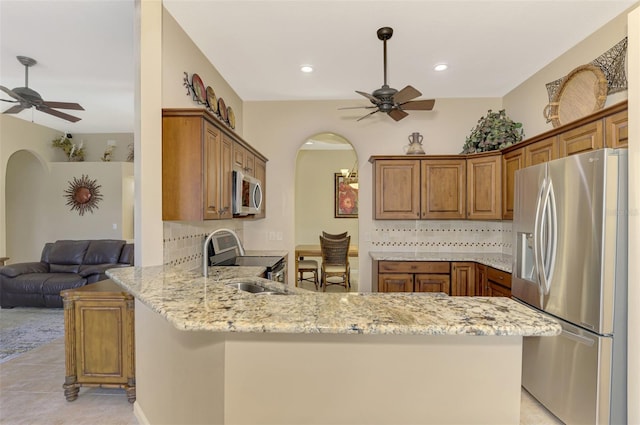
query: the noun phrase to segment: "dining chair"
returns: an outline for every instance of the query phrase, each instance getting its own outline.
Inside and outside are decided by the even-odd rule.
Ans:
[[[350,287],[349,277],[350,275],[350,268],[348,256],[350,240],[350,236],[340,239],[331,239],[320,236],[320,241],[322,258],[321,273],[321,280],[320,285],[325,293],[328,285],[340,285],[345,287],[347,292]],[[329,280],[331,278],[341,279],[339,281]]]
[[[298,264],[298,270],[299,276],[296,281],[296,286],[303,281],[313,282],[317,291],[318,287],[319,280],[318,275],[318,262],[315,260],[300,260]],[[304,273],[313,273],[313,277],[304,278]]]
[[[345,238],[348,234],[348,232],[344,232],[339,234],[331,234],[324,231],[322,231],[322,236],[328,239],[341,239]]]

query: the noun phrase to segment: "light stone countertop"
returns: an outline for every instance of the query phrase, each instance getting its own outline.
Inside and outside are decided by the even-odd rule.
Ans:
[[[508,298],[496,297],[453,297],[421,293],[328,293],[309,291],[256,277],[265,271],[263,267],[211,267],[208,279],[202,276],[200,270],[186,271],[175,267],[154,266],[111,269],[106,274],[151,309],[163,317],[179,330],[192,331],[272,333],[383,334],[544,336],[557,335],[561,329],[558,323]],[[223,284],[238,280],[260,283],[276,289],[287,289],[290,295],[258,295],[233,289]]]
[[[458,262],[471,261],[486,265],[503,271],[508,273],[512,273],[512,256],[507,254],[491,253],[457,253],[435,252],[370,252],[369,255],[373,260],[384,261],[447,261]]]

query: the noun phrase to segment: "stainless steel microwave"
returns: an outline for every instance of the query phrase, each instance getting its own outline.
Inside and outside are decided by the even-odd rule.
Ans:
[[[233,215],[250,215],[259,213],[262,203],[263,198],[262,185],[260,181],[254,177],[247,175],[240,170],[234,168],[233,173],[233,185],[232,190]]]

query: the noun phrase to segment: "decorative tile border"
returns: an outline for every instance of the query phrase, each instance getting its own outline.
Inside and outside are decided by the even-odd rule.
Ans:
[[[202,246],[207,235],[213,231],[220,228],[229,228],[234,230],[242,240],[242,228],[237,228],[231,220],[200,223],[168,222],[163,222],[163,245],[164,249],[163,260],[163,265],[178,267],[189,270],[197,268],[202,266],[203,259]]]

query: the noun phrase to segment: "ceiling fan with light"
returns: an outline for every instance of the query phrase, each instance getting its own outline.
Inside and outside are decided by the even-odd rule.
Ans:
[[[357,107],[346,107],[338,109],[356,109],[360,108],[369,109],[375,108],[375,110],[364,116],[360,117],[357,122],[377,112],[383,112],[387,114],[396,121],[403,119],[408,115],[407,110],[432,110],[435,103],[435,99],[423,100],[411,100],[421,96],[421,92],[409,85],[399,91],[390,87],[387,83],[387,51],[386,42],[393,36],[393,29],[389,27],[384,27],[377,30],[377,35],[379,39],[383,41],[383,47],[384,83],[382,87],[372,92],[371,94],[356,90],[356,92],[370,100],[373,106]]]
[[[25,86],[15,88],[12,90],[0,85],[0,89],[15,100],[0,99],[2,101],[17,104],[2,112],[6,114],[15,114],[27,109],[34,107],[39,111],[46,113],[71,122],[76,122],[82,119],[60,111],[53,108],[61,109],[84,110],[82,106],[77,103],[63,102],[44,101],[39,93],[28,87],[28,73],[29,67],[34,65],[38,62],[31,58],[24,56],[17,56],[18,61],[25,66]]]

